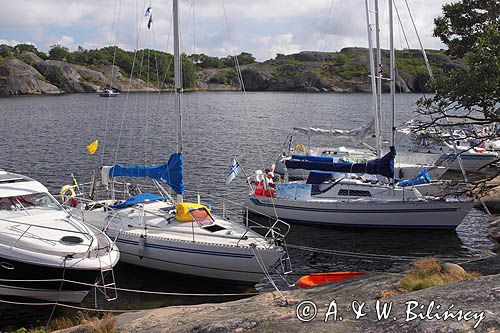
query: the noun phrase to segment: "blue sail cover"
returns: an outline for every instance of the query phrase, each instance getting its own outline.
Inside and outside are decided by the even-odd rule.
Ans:
[[[329,162],[333,163],[333,157],[331,156],[313,156],[301,155],[293,154],[291,157],[291,159],[302,160],[316,162]]]
[[[399,182],[398,185],[404,187],[422,184],[426,184],[431,182],[431,178],[427,169],[425,169],[419,173],[413,178],[409,180],[404,180]]]
[[[286,167],[290,169],[296,169],[315,170],[336,172],[349,173],[359,173],[376,174],[384,176],[388,178],[393,178],[394,174],[394,161],[396,154],[395,147],[391,146],[390,148],[390,152],[379,159],[376,159],[361,163],[338,162],[334,163],[314,161],[308,161],[292,159],[285,161]]]
[[[140,194],[133,196],[129,198],[125,201],[120,204],[111,206],[108,206],[113,209],[120,209],[130,207],[136,204],[147,202],[164,200],[164,198],[160,195],[149,193],[140,193]]]
[[[109,171],[110,177],[120,177],[143,178],[150,178],[162,181],[166,183],[178,194],[184,194],[183,169],[183,162],[182,153],[176,153],[171,155],[167,163],[166,164],[151,166],[130,166],[114,165]]]

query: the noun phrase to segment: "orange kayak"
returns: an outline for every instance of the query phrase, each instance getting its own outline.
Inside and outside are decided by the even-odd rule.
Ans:
[[[316,273],[308,275],[303,276],[297,280],[296,285],[302,288],[308,288],[313,286],[320,285],[325,283],[341,281],[347,279],[366,274],[369,272],[328,272],[326,273]]]

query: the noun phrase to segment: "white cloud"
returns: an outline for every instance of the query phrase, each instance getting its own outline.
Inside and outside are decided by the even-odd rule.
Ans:
[[[229,30],[226,24],[226,17],[220,0],[180,1],[182,37],[182,44],[186,53],[196,52],[219,56],[242,51],[252,52],[260,61],[278,54],[309,50],[332,51],[348,46],[366,46],[366,26],[363,0],[316,0],[312,1],[296,0],[223,0]],[[172,38],[168,36],[171,29],[171,1],[156,1],[152,2],[154,22],[152,30],[145,28],[147,18],[143,18],[146,2],[133,0],[17,0],[13,1],[3,1],[0,13],[0,40],[13,41],[32,40],[37,45],[45,47],[58,43],[73,49],[80,45],[86,48],[94,48],[117,43],[127,49],[135,49],[137,42],[138,23],[140,27],[139,48],[149,47],[163,50],[172,48]],[[408,0],[412,8],[414,18],[426,48],[442,48],[440,41],[432,37],[433,17],[440,15],[442,4],[450,0]],[[395,0],[413,48],[419,47],[403,0]],[[381,1],[381,14],[383,23],[387,21],[387,5],[383,6],[386,1]],[[399,42],[403,39],[397,36],[398,47],[406,46]],[[387,33],[382,40],[387,46]],[[196,18],[193,23],[193,9]]]
[[[58,39],[50,43],[49,44],[48,46],[56,45],[60,45],[66,47],[70,50],[73,51],[77,48],[75,44],[75,40],[74,37],[65,35],[63,35]]]

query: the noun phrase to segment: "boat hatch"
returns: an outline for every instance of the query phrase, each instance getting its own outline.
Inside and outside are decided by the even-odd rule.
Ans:
[[[75,245],[79,244],[83,242],[83,239],[79,237],[75,236],[65,236],[61,238],[60,241],[62,244],[71,245]]]
[[[202,227],[202,228],[211,232],[217,232],[222,230],[226,230],[227,229],[219,225],[215,224],[213,224],[206,226]]]
[[[360,190],[356,190],[340,189],[338,193],[339,196],[356,196],[367,197],[371,197],[371,192],[369,191]]]

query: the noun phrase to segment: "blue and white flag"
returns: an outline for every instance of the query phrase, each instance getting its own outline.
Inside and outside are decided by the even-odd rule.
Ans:
[[[152,11],[152,7],[150,6],[146,9],[145,16],[146,17],[150,15]]]
[[[226,176],[225,179],[226,186],[227,185],[229,185],[232,180],[239,174],[240,170],[240,166],[237,160],[235,159],[234,158],[229,172]]]

